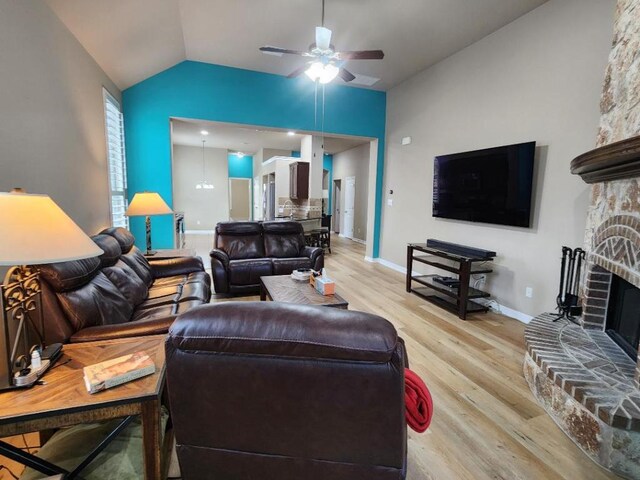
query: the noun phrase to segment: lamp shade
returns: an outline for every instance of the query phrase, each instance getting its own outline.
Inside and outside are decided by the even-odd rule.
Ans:
[[[10,193],[0,192],[0,223],[2,230],[0,237],[0,266],[46,264],[100,256],[103,252],[64,212],[49,196],[20,193]]]
[[[126,212],[126,216],[144,216],[170,214],[173,212],[159,194],[155,192],[140,192],[135,194]]]

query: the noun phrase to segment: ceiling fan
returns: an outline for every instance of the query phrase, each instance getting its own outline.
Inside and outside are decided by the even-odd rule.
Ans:
[[[304,73],[312,80],[325,84],[330,82],[338,76],[346,82],[350,82],[357,77],[342,66],[349,60],[378,60],[384,58],[384,52],[380,50],[346,51],[338,52],[331,43],[332,31],[324,26],[325,6],[325,0],[322,0],[322,17],[321,26],[315,27],[315,43],[311,44],[307,52],[270,46],[259,47],[261,52],[274,55],[290,54],[310,58],[306,63],[289,74],[287,78],[294,78]]]

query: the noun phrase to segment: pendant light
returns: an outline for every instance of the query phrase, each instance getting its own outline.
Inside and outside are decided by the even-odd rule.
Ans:
[[[202,189],[209,190],[214,189],[214,185],[206,182],[205,177],[205,144],[206,140],[202,140],[202,180],[200,183],[196,184],[195,188],[199,190]]]

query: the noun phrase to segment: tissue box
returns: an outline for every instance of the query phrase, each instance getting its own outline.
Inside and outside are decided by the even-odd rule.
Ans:
[[[322,275],[314,278],[313,285],[314,283],[315,288],[320,294],[325,295],[331,295],[335,294],[335,282],[328,278],[323,278]]]

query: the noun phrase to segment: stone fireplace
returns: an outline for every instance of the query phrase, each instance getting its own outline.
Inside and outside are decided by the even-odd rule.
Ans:
[[[640,227],[640,100],[640,0],[618,0],[613,46],[609,59],[601,101],[601,120],[596,149],[577,157],[571,164],[571,172],[579,175],[592,187],[585,239],[587,266],[582,284],[581,297],[583,312],[576,324],[565,320],[553,321],[554,315],[545,314],[535,318],[525,329],[527,349],[524,364],[524,375],[536,398],[563,431],[594,461],[626,478],[640,478],[640,370],[637,358],[637,340],[640,335]]]

